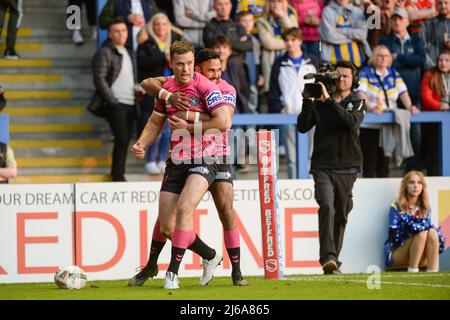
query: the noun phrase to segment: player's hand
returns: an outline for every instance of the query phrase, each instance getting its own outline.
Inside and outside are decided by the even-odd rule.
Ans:
[[[179,109],[180,110],[189,110],[189,105],[190,107],[189,100],[189,99],[184,93],[180,92],[176,92],[171,94],[168,101],[170,105]]]
[[[132,146],[131,151],[136,158],[139,159],[144,159],[146,154],[146,151],[144,145],[139,141],[138,141]]]
[[[186,118],[186,116],[187,112],[183,110],[181,110],[177,111],[174,115],[175,116],[178,118],[182,119],[188,122],[189,122]]]
[[[330,97],[328,92],[325,86],[322,82],[317,82],[321,85],[322,89],[322,95],[320,99],[319,100],[323,102],[329,98]]]
[[[188,123],[184,120],[180,118],[179,118],[175,115],[173,115],[171,120],[170,118],[168,119],[170,126],[173,131],[179,129],[188,129]]]

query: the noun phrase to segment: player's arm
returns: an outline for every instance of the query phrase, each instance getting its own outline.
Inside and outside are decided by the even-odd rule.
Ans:
[[[137,142],[132,146],[131,150],[135,157],[139,159],[145,159],[146,150],[148,146],[152,144],[156,141],[160,134],[162,130],[167,119],[167,116],[158,113],[154,111],[151,115]]]
[[[140,85],[147,94],[155,98],[166,101],[166,103],[177,108],[181,110],[189,110],[189,101],[187,97],[185,97],[184,93],[180,92],[170,92],[167,90],[162,88],[163,83],[166,81],[166,77],[154,77],[152,78],[148,78],[142,81]]]
[[[179,118],[187,121],[188,123],[203,122],[207,121],[211,119],[211,117],[209,113],[200,113],[200,112],[180,110],[175,113],[175,116]],[[232,105],[227,104],[226,107],[228,110],[230,118],[233,116],[235,109]]]
[[[181,119],[174,115],[172,119],[169,119],[172,129],[186,129],[190,132],[194,132],[195,129],[204,132],[211,129],[216,129],[220,131],[224,131],[231,128],[231,115],[228,108],[227,108],[226,104],[222,104],[214,108],[210,113],[211,119],[204,121],[200,122],[189,123],[185,120]]]

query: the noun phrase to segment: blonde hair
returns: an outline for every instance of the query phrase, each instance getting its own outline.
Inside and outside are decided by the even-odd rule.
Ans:
[[[427,212],[430,208],[429,198],[427,189],[427,185],[424,176],[422,172],[414,170],[407,173],[403,178],[401,182],[399,194],[398,198],[396,200],[400,207],[400,212],[405,212],[409,211],[409,207],[407,186],[409,182],[414,175],[418,176],[422,184],[422,191],[418,197],[417,205],[419,208],[421,217],[425,217]]]
[[[153,30],[153,25],[156,20],[161,19],[165,19],[168,23],[168,32],[167,36],[165,40],[165,45],[164,49],[160,50],[165,53],[169,53],[170,45],[172,41],[171,32],[171,24],[169,19],[167,15],[161,12],[154,15],[151,19],[139,32],[137,36],[137,41],[139,45],[147,41],[151,37],[155,41],[158,46],[161,41],[155,34]]]
[[[263,13],[264,16],[269,16],[270,14],[270,3],[276,0],[266,0],[266,3],[264,4]],[[286,0],[280,0],[283,4],[285,8],[286,12],[288,9],[288,1]]]
[[[376,57],[382,49],[384,49],[388,51],[390,55],[390,57],[388,67],[391,67],[393,60],[392,54],[391,54],[389,49],[386,46],[382,45],[378,45],[373,49],[372,54],[368,61],[368,65],[375,66],[375,61]]]

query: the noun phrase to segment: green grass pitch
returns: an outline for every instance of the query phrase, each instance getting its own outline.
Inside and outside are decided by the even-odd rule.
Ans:
[[[86,287],[80,290],[68,290],[60,289],[53,283],[0,284],[0,300],[37,300],[41,299],[50,300],[176,300],[314,300],[330,299],[367,300],[413,299],[450,300],[450,272],[429,273],[423,272],[412,274],[404,272],[385,272],[380,275],[379,289],[376,282],[370,280],[373,289],[369,289],[367,282],[370,274],[322,275],[306,275],[288,276],[282,281],[266,280],[262,277],[246,277],[250,283],[250,287],[233,287],[230,277],[216,277],[205,287],[198,286],[198,278],[180,278],[180,290],[163,290],[162,272],[157,279],[150,279],[143,287],[127,288],[127,280],[105,281],[88,281]]]

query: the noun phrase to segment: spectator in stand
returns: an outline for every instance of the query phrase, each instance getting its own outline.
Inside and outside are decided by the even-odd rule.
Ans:
[[[355,66],[360,67],[365,64],[367,57],[371,57],[371,50],[367,41],[368,26],[364,14],[361,9],[351,4],[349,0],[334,0],[324,8],[320,25],[319,30],[322,41],[322,60],[334,64],[338,61],[343,60],[352,62]]]
[[[175,23],[174,8],[174,6],[173,1],[161,0],[154,0],[154,1],[156,5],[160,10],[162,12],[166,14],[171,22],[171,23]]]
[[[107,108],[106,119],[111,127],[114,138],[111,173],[113,181],[125,181],[125,170],[128,147],[132,134],[136,118],[135,91],[136,86],[135,69],[133,61],[133,52],[124,46],[127,42],[128,34],[127,24],[121,18],[117,18],[117,20],[109,26],[108,33],[109,39],[106,40],[103,45],[96,53],[92,62],[93,76],[97,94]]]
[[[262,73],[265,80],[264,92],[268,92],[269,88],[271,69],[275,59],[283,55],[285,50],[285,44],[281,36],[284,30],[294,27],[298,27],[298,21],[295,10],[287,4],[287,0],[267,0],[264,10],[264,14],[256,22],[258,33],[262,48],[262,56],[261,60],[262,68]]]
[[[392,29],[391,33],[380,40],[380,44],[385,45],[389,50],[393,57],[392,67],[398,72],[406,84],[412,103],[420,109],[421,98],[420,95],[420,85],[422,70],[424,68],[426,57],[424,41],[418,35],[413,33],[409,34],[407,30],[409,23],[408,14],[405,9],[400,8],[396,8],[391,17],[391,23]],[[412,123],[410,132],[412,145],[414,152],[414,156],[406,160],[406,164],[405,171],[416,170],[420,170],[422,166],[420,162],[420,145],[421,139],[420,124]]]
[[[289,0],[289,2],[293,8],[297,11],[299,28],[301,29],[303,37],[303,52],[319,57],[319,44],[320,38],[318,29],[320,22],[322,12],[322,8],[318,0]]]
[[[211,19],[216,17],[216,11],[212,9],[213,0],[174,0],[173,4],[174,6],[175,18],[176,24],[184,30],[183,39],[193,44],[197,51],[200,49],[205,47],[203,40],[203,30],[206,25]]]
[[[252,41],[253,46],[253,50],[245,52],[245,62],[247,69],[249,87],[250,93],[248,101],[248,107],[250,113],[258,113],[258,87],[262,87],[264,83],[264,79],[261,72],[261,66],[260,57],[261,47],[259,42],[257,38],[251,34],[254,27],[254,18],[253,14],[248,11],[242,11],[237,14],[237,19],[239,24],[243,26],[247,33],[248,37],[250,37]]]
[[[389,221],[388,238],[385,243],[384,248],[386,259],[386,267],[390,268],[395,267],[408,267],[408,272],[419,272],[419,267],[426,268],[428,272],[437,272],[439,269],[438,258],[439,254],[443,252],[445,247],[445,239],[440,230],[431,223],[431,217],[429,197],[426,182],[422,173],[417,171],[411,171],[403,177],[400,187],[399,195],[395,201],[391,205],[389,215]]]
[[[303,99],[302,94],[306,83],[315,81],[312,79],[306,80],[302,77],[309,73],[317,73],[316,64],[317,66],[316,56],[305,54],[301,50],[302,40],[302,31],[298,28],[290,28],[283,33],[283,37],[287,52],[281,57],[276,60],[273,66],[270,80],[269,99],[269,112],[296,115],[298,116],[302,110]],[[288,179],[297,179],[296,166],[296,152],[297,148],[296,143],[296,127],[291,125],[287,126],[286,125],[281,127],[280,139],[285,140],[288,165]]]
[[[395,0],[381,0],[380,6],[373,4],[369,5],[367,9],[371,12],[371,16],[378,11],[375,10],[380,10],[380,28],[369,28],[368,33],[368,40],[369,44],[372,49],[379,45],[379,42],[382,37],[388,35],[391,31],[391,20],[390,18],[394,10],[395,6]]]
[[[231,0],[214,0],[213,4],[213,8],[218,15],[210,21],[205,27],[203,33],[203,38],[205,46],[212,49],[215,38],[219,35],[229,38],[232,45],[233,53],[235,55],[239,55],[244,58],[245,53],[253,49],[253,45],[251,37],[248,36],[246,30],[239,24],[231,19],[230,15],[232,6]]]
[[[428,69],[434,67],[437,61],[438,55],[443,49],[450,49],[450,0],[438,0],[438,5],[439,15],[431,19],[427,20],[421,29],[420,37],[425,41],[426,53],[427,54],[425,68]]]
[[[157,8],[153,0],[108,0],[103,9],[99,17],[99,26],[102,28],[108,28],[119,16],[126,23],[129,36],[127,40],[126,46],[136,52],[138,44],[137,43],[137,35],[143,26],[150,20],[152,16],[157,10]]]
[[[437,65],[425,73],[421,83],[422,101],[422,111],[449,111],[450,97],[450,49],[444,49],[439,55]],[[436,123],[422,123],[422,150],[421,154],[426,166],[428,176],[440,176],[439,143],[439,125]]]
[[[360,95],[365,98],[368,112],[376,114],[381,114],[387,109],[391,110],[397,108],[397,100],[400,99],[404,106],[413,114],[420,112],[412,103],[406,86],[403,80],[395,69],[391,67],[393,58],[387,47],[380,45],[374,48],[373,54],[368,62],[368,66],[361,68],[360,73],[360,84],[357,90]],[[385,156],[384,148],[380,144],[380,134],[381,124],[376,124],[362,123],[360,130],[360,142],[363,155],[363,177],[389,177],[389,158]]]
[[[240,113],[249,113],[248,103],[249,91],[249,87],[245,70],[242,66],[242,64],[239,60],[240,56],[232,56],[232,45],[230,40],[226,37],[222,35],[218,35],[213,43],[213,50],[219,54],[222,67],[222,71],[221,78],[233,86],[236,90],[236,107],[235,114]],[[238,139],[236,157],[237,157],[236,168],[237,171],[242,173],[248,171],[248,167],[246,165],[245,141]],[[235,130],[241,127],[234,126]]]
[[[91,39],[96,41],[97,37],[97,23],[96,0],[68,0],[68,6],[76,5],[82,12],[82,6],[84,2],[86,10],[87,15],[87,19],[91,29]],[[81,30],[81,24],[79,28],[73,29],[72,40],[76,45],[81,45],[85,42]]]
[[[6,43],[6,48],[4,52],[4,58],[11,60],[16,60],[20,58],[20,57],[15,50],[16,39],[17,31],[20,25],[23,12],[22,7],[22,0],[0,0],[0,36],[5,24],[5,17],[7,10],[9,13],[9,18],[7,30]]]
[[[405,4],[405,8],[408,13],[411,23],[409,29],[412,34],[419,34],[423,25],[427,19],[431,19],[436,15],[435,0],[408,0]]]
[[[170,54],[170,47],[173,42],[180,39],[178,35],[172,31],[168,16],[163,13],[157,13],[145,26],[138,35],[137,66],[138,83],[150,77],[165,76],[171,76],[173,73],[169,66]],[[147,149],[147,162],[145,168],[148,174],[155,174],[159,175],[164,173],[166,159],[168,155],[170,136],[170,128],[167,122],[158,140]],[[140,104],[140,113],[137,125],[139,137],[153,110],[154,98],[146,94],[143,100]]]
[[[267,0],[237,0],[236,8],[236,12],[237,16],[242,12],[249,12],[253,15],[254,21],[255,21],[260,18],[263,14],[266,1]],[[258,32],[258,31],[255,24],[252,30],[252,35],[257,36]]]

